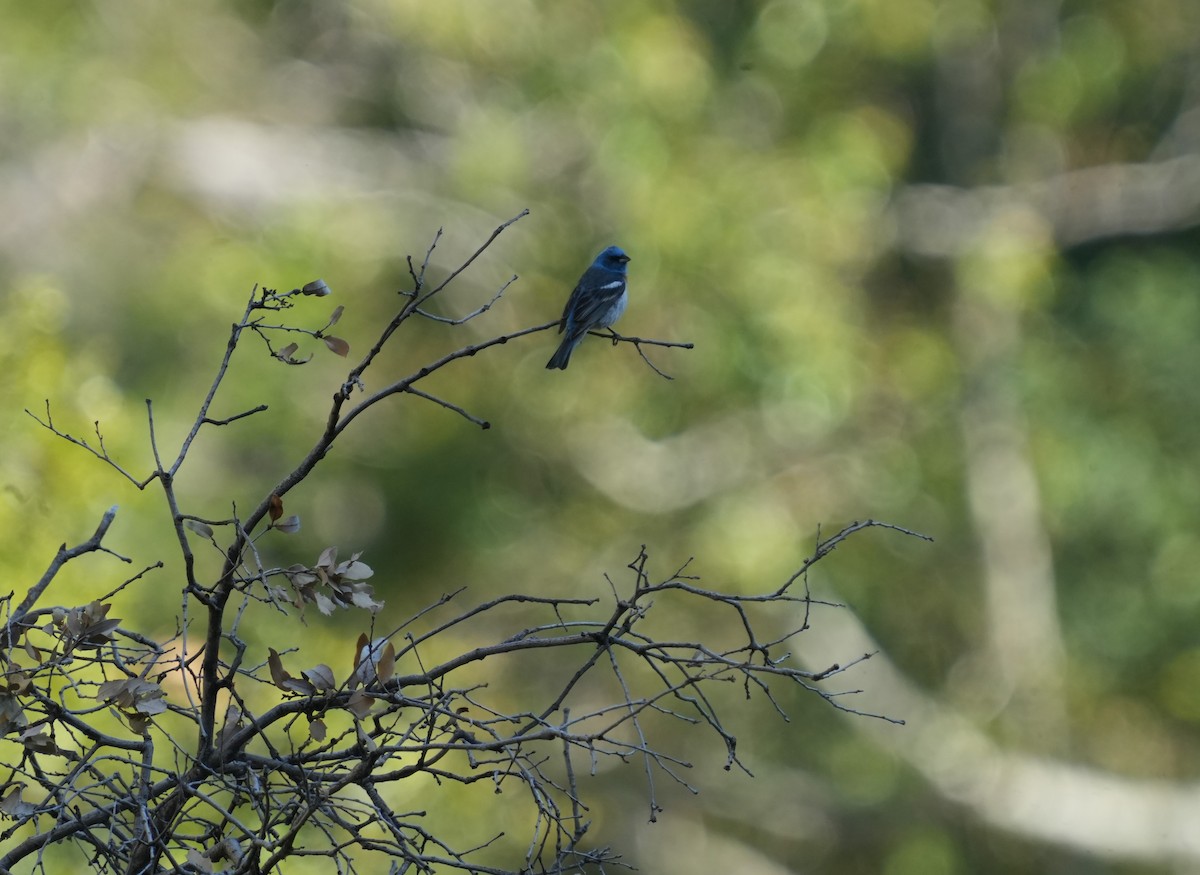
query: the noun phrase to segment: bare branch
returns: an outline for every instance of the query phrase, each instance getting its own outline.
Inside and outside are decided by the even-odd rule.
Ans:
[[[283,294],[256,287],[229,335],[216,373],[175,458],[162,456],[153,403],[145,402],[154,474],[139,483],[111,460],[98,428],[95,446],[56,430],[48,407],[42,425],[117,469],[140,488],[158,479],[183,563],[180,616],[170,637],[129,630],[108,610],[162,561],[115,585],[103,599],[74,607],[36,607],[64,562],[102,547],[116,508],[111,508],[90,540],[59,554],[10,617],[5,630],[6,690],[0,697],[0,788],[0,813],[13,821],[0,838],[21,837],[0,855],[0,871],[7,871],[60,842],[86,847],[98,866],[125,872],[218,868],[233,873],[271,873],[300,856],[323,856],[329,868],[353,871],[378,855],[400,871],[481,873],[558,872],[623,865],[609,846],[588,846],[591,824],[579,776],[584,763],[594,772],[602,758],[641,765],[650,820],[660,816],[663,776],[695,794],[685,776],[693,763],[659,734],[664,722],[701,729],[727,768],[751,774],[717,690],[734,689],[787,722],[786,693],[801,688],[842,711],[863,715],[830,683],[867,655],[814,671],[793,666],[793,642],[807,628],[812,596],[806,571],[855,533],[876,526],[924,538],[898,526],[871,520],[851,524],[824,540],[784,585],[759,593],[706,587],[687,561],[656,578],[644,545],[602,598],[563,598],[510,593],[464,605],[465,585],[387,625],[368,579],[373,571],[356,553],[342,560],[330,545],[309,565],[272,566],[273,533],[299,530],[284,506],[351,424],[384,399],[405,393],[432,402],[485,429],[489,423],[419,384],[437,371],[508,342],[557,327],[557,320],[459,346],[366,394],[364,376],[394,332],[413,315],[456,327],[488,311],[517,279],[507,281],[486,304],[457,319],[433,315],[422,307],[472,264],[525,211],[502,224],[442,282],[431,289],[426,274],[442,233],[435,235],[420,266],[407,260],[413,286],[372,347],[334,391],[324,426],[306,452],[245,516],[234,501],[226,518],[189,507],[175,477],[201,436],[268,409],[263,403],[221,419],[210,414],[240,339],[250,330],[281,360],[297,363],[288,347],[274,352],[267,337],[280,330],[324,339],[343,311],[337,307],[322,329],[299,329],[263,314],[289,312],[301,295],[324,297],[329,287],[318,281]],[[438,795],[419,811],[394,810],[400,783],[414,778],[491,789],[529,807],[532,829],[516,838],[485,829],[454,845],[430,827]],[[284,631],[265,652],[241,635],[266,610],[271,622],[288,623],[309,604],[324,613],[356,607],[370,612],[369,628],[340,661],[318,662]],[[191,548],[195,537],[221,553],[220,572],[206,578]],[[631,343],[653,370],[644,346],[691,348],[692,344],[612,334],[611,341]],[[541,656],[546,686],[516,683],[529,659]],[[778,609],[803,604],[803,624],[780,627]],[[485,848],[494,859],[512,858],[510,869],[482,862]],[[112,717],[126,723],[123,734],[108,729]]]
[[[119,506],[114,505],[105,512],[96,530],[89,539],[71,548],[67,548],[65,543],[60,546],[47,569],[37,583],[30,588],[22,601],[13,611],[6,622],[3,642],[3,646],[11,646],[13,626],[20,623],[42,596],[49,585],[67,562],[91,552],[105,552],[127,563],[131,563],[131,559],[120,555],[102,546],[102,541],[115,518]]]
[[[98,421],[94,423],[99,447],[93,447],[84,439],[77,438],[60,430],[54,425],[51,413],[50,401],[46,399],[45,404],[45,419],[43,420],[26,408],[24,412],[45,428],[60,438],[84,449],[111,467],[141,490],[157,476],[152,475],[144,480],[139,480],[125,469],[111,457],[105,447],[103,438]]]
[[[419,307],[414,312],[431,320],[454,326],[461,325],[488,311],[500,298],[510,285],[518,279],[518,275],[513,275],[496,293],[489,301],[480,307],[464,316],[454,319],[433,314]],[[417,291],[404,294],[416,295]]]
[[[410,385],[404,391],[431,401],[456,413],[485,430],[491,427],[490,422],[477,418],[460,407],[442,399],[418,389]]]

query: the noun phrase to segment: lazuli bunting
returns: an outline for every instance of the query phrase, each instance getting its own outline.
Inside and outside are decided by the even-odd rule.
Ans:
[[[598,255],[580,279],[567,302],[558,331],[565,334],[558,349],[546,365],[548,369],[566,369],[572,352],[590,330],[611,327],[624,312],[627,302],[626,266],[630,259],[618,246],[609,246]]]

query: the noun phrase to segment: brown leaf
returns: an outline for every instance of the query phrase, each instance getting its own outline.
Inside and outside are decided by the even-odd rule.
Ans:
[[[84,630],[88,638],[94,641],[98,639],[101,641],[111,638],[109,633],[116,630],[122,621],[118,618],[114,618],[100,621],[88,627]]]
[[[3,675],[2,686],[7,691],[18,694],[24,694],[32,684],[32,679],[28,673],[20,668],[16,663],[10,662],[9,667]],[[0,697],[0,712],[4,711],[6,705],[16,705],[17,699],[9,697]]]
[[[6,734],[17,729],[24,729],[29,723],[19,699],[14,696],[0,696],[0,734]]]
[[[39,753],[50,754],[57,754],[59,750],[52,735],[43,726],[35,729],[27,729],[21,735],[20,740],[27,750]]]
[[[127,708],[133,704],[134,700],[131,679],[119,679],[102,682],[97,689],[96,699],[116,705],[120,708]]]
[[[395,649],[393,644],[389,642],[384,649],[378,660],[376,668],[376,673],[380,681],[385,683],[393,677],[395,670]]]
[[[268,510],[271,521],[275,522],[279,520],[283,513],[283,503],[282,498],[278,495],[273,493],[269,499],[269,506]]]
[[[243,728],[242,713],[237,707],[231,705],[227,710],[224,722],[218,732],[217,741],[218,748],[223,752],[228,751],[233,739],[238,731]]]
[[[347,703],[346,708],[357,718],[361,719],[366,717],[375,703],[375,698],[360,690],[356,690],[350,697]]]
[[[375,682],[378,678],[378,668],[385,649],[391,646],[385,637],[376,638],[373,642],[369,642],[364,634],[359,636],[359,647],[354,674],[355,686],[359,684],[366,686]]]
[[[281,659],[277,651],[273,648],[269,648],[268,664],[273,683],[282,690],[284,682],[291,676],[283,668]]]
[[[97,689],[97,699],[114,705],[126,713],[128,717],[142,719],[167,711],[167,705],[164,690],[156,683],[138,678],[127,678],[102,682]]]
[[[356,642],[352,660],[353,666],[350,676],[347,681],[349,689],[354,690],[368,682],[368,678],[360,671],[360,666],[367,657],[367,647],[370,641],[365,633],[360,633]]]
[[[315,686],[308,681],[302,678],[292,677],[287,677],[280,686],[281,689],[307,696],[315,695],[317,691]]]
[[[347,356],[350,351],[350,346],[348,342],[339,337],[328,335],[321,339],[330,350],[336,354],[343,357]]]

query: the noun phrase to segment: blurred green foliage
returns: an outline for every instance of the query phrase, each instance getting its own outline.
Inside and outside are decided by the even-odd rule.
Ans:
[[[696,2],[291,2],[97,3],[4,3],[0,72],[0,312],[10,340],[1,350],[0,544],[10,588],[22,594],[61,542],[83,539],[109,504],[123,505],[110,545],[140,562],[169,561],[119,614],[166,634],[176,625],[180,573],[159,495],[139,493],[95,460],[53,438],[20,412],[52,402],[56,425],[84,438],[98,419],[110,453],[134,473],[150,470],[144,398],[153,399],[160,446],[173,454],[214,372],[229,326],[255,283],[284,290],[321,275],[336,293],[295,316],[319,326],[335,303],[347,306],[338,330],[359,354],[398,305],[409,253],[419,262],[440,226],[432,269],[444,277],[503,219],[530,209],[451,290],[440,311],[455,316],[481,306],[514,272],[521,277],[490,312],[460,329],[429,323],[405,331],[372,379],[403,373],[459,345],[556,317],[577,275],[601,246],[619,242],[631,255],[631,305],[619,327],[625,334],[695,342],[694,351],[647,350],[674,382],[655,376],[629,347],[589,340],[562,375],[542,369],[554,343],[542,334],[458,363],[429,387],[494,424],[484,433],[442,409],[405,397],[361,427],[286,504],[306,521],[301,536],[270,546],[281,562],[313,560],[327,543],[364,552],[395,621],[464,583],[477,598],[514,590],[602,595],[644,542],[664,574],[689,558],[708,585],[748,590],[777,586],[812,549],[815,535],[854,518],[882,518],[937,536],[933,547],[875,533],[845,546],[812,576],[816,594],[847,601],[899,669],[931,695],[971,706],[988,635],[986,529],[970,493],[972,399],[997,391],[1037,480],[1033,522],[1048,541],[1064,655],[1065,760],[1128,776],[1190,781],[1200,773],[1197,421],[1200,417],[1200,268],[1195,221],[1140,223],[1068,244],[1047,214],[1018,205],[939,255],[920,249],[896,204],[925,184],[1012,189],[1079,169],[1196,155],[1200,6],[1186,0],[1059,2],[1032,0],[700,0]],[[713,769],[698,800],[683,794],[666,814],[757,849],[739,872],[1177,872],[1167,860],[1133,863],[991,828],[811,695],[783,696],[796,722],[784,724],[766,704],[729,701],[753,769],[794,775],[800,825],[753,823],[722,807],[721,796],[771,794]],[[311,444],[346,365],[320,348],[309,366],[286,369],[248,340],[216,405],[220,417],[266,402],[270,412],[203,436],[180,475],[190,512],[214,518],[254,504]],[[637,774],[602,775],[615,800],[596,814],[601,842],[638,828]],[[53,599],[80,603],[112,588],[126,571],[99,557],[60,582]],[[313,650],[346,656],[362,618],[308,619]],[[1017,750],[1042,746],[1000,704],[977,718]],[[664,871],[697,871],[687,853],[666,861],[637,846]],[[1149,212],[1187,191],[1191,177],[1163,189]],[[871,711],[870,675],[845,681]],[[487,800],[462,791],[464,811],[495,812]],[[697,766],[721,752],[698,747]]]

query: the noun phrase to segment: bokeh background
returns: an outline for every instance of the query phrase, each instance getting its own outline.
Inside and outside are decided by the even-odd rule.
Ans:
[[[678,737],[701,795],[664,788],[661,821],[648,825],[640,766],[599,775],[592,835],[646,872],[736,871],[741,873],[1200,872],[1200,472],[1196,466],[1200,408],[1200,7],[1191,0],[791,0],[414,2],[7,1],[0,40],[0,363],[0,543],[8,588],[23,594],[61,542],[85,539],[109,504],[122,505],[109,545],[143,564],[168,562],[113,613],[169,636],[179,613],[179,576],[161,499],[51,436],[21,411],[52,401],[56,425],[82,438],[99,419],[109,451],[133,473],[151,470],[145,399],[153,398],[159,446],[173,456],[211,379],[229,328],[255,283],[284,290],[322,276],[336,295],[297,313],[317,328],[335,303],[347,307],[337,332],[362,352],[441,226],[431,272],[445,276],[503,220],[530,208],[453,287],[440,311],[455,317],[482,305],[514,273],[521,277],[490,312],[457,330],[429,322],[406,329],[374,379],[402,373],[464,343],[556,318],[574,280],[600,247],[619,242],[633,257],[625,334],[695,342],[695,349],[648,351],[673,382],[651,372],[630,347],[588,341],[564,374],[542,369],[555,344],[547,333],[505,345],[440,374],[429,387],[494,424],[489,432],[412,397],[377,412],[287,502],[305,528],[271,545],[279,562],[313,560],[326,544],[363,551],[394,619],[463,584],[473,599],[514,591],[603,595],[644,543],[662,575],[689,558],[707,586],[750,592],[778,586],[826,534],[854,519],[879,518],[935,536],[933,545],[876,529],[844,545],[811,576],[814,593],[848,607],[818,612],[793,657],[813,669],[877,649],[874,659],[836,680],[855,707],[907,720],[906,727],[841,713],[804,691],[783,691],[791,723],[761,701],[729,700],[729,723],[756,778],[722,771],[724,749],[698,732]],[[254,504],[311,443],[346,364],[321,348],[305,368],[286,368],[247,343],[218,402],[217,416],[267,402],[271,411],[199,441],[180,477],[187,511],[215,518]],[[259,629],[343,664],[364,619],[310,615],[307,627]],[[55,600],[77,604],[112,589],[128,569],[97,556],[59,580]],[[452,802],[481,836],[529,824],[487,795]]]

